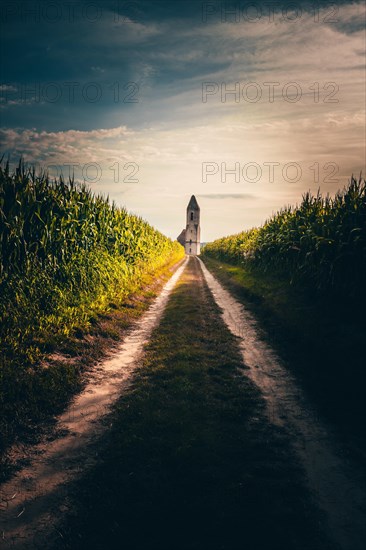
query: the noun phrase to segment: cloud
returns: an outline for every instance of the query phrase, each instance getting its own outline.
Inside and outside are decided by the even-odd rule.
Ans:
[[[0,84],[0,92],[16,92],[17,90],[17,88],[11,85],[5,84]]]
[[[106,70],[98,66],[91,66],[91,70],[94,72],[99,73],[104,73],[105,71]]]
[[[200,3],[187,1],[183,3],[139,2],[140,12],[114,20],[113,3],[106,2],[110,9],[106,17],[94,24],[85,20],[63,26],[62,32],[56,32],[58,25],[44,25],[35,33],[30,32],[30,25],[7,27],[12,58],[4,61],[4,81],[0,88],[12,100],[0,103],[3,129],[0,133],[1,151],[11,152],[13,159],[21,155],[27,160],[46,164],[99,163],[103,168],[103,180],[94,186],[119,200],[122,196],[129,208],[144,215],[162,230],[176,236],[181,224],[173,226],[191,193],[201,197],[206,204],[205,239],[240,230],[244,226],[260,224],[272,211],[286,203],[295,203],[308,188],[333,192],[343,185],[352,173],[364,168],[364,69],[362,62],[364,39],[360,28],[363,6],[359,3],[340,5],[337,23],[325,22],[330,6],[320,10],[318,23],[309,11],[296,21],[268,20],[264,18],[257,22],[222,23],[220,13],[203,24]],[[81,86],[92,79],[103,87],[103,102],[91,103],[80,101],[71,106],[65,101],[52,104],[40,103],[22,107],[13,95],[18,86],[22,82],[53,80],[60,83],[77,80]],[[129,80],[139,83],[139,103],[114,102],[110,86],[117,80],[122,88]],[[297,163],[302,171],[301,180],[294,182],[283,177],[288,163]],[[139,166],[138,183],[131,185],[126,181],[124,166],[132,162]],[[288,82],[296,82],[301,91],[300,101],[292,102],[284,93]],[[254,81],[262,93],[256,103],[245,97],[245,85]],[[262,172],[259,181],[242,178],[249,163],[256,163]],[[205,162],[215,163],[218,172],[203,182],[201,165]],[[217,91],[202,102],[202,84],[209,81],[217,84]],[[122,179],[115,183],[111,167],[116,162],[121,163]],[[274,181],[268,181],[268,165],[276,162]],[[338,164],[337,181],[333,180],[327,167]],[[33,36],[31,47],[25,51],[22,45],[29,35]],[[239,98],[224,93],[239,85]],[[269,97],[269,82],[276,83],[273,101]],[[232,172],[237,162],[239,166],[239,180]],[[17,69],[24,57],[22,74]]]
[[[50,161],[57,162],[61,164],[65,162],[96,162],[102,158],[101,150],[108,151],[108,145],[104,146],[104,142],[119,140],[122,141],[134,132],[124,127],[118,127],[109,129],[98,129],[90,131],[83,131],[73,130],[62,132],[54,132],[38,131],[35,129],[0,129],[0,145],[14,156],[22,156],[27,161],[45,162]]]
[[[203,194],[197,195],[198,198],[202,198],[218,200],[231,199],[251,199],[256,198],[255,195],[243,193],[229,193],[223,194],[215,193],[213,194]]]

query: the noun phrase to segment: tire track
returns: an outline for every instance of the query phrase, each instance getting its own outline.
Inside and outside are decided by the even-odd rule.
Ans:
[[[90,380],[84,390],[76,396],[70,405],[58,419],[55,430],[57,438],[48,443],[44,441],[28,450],[26,458],[30,458],[30,464],[19,471],[12,479],[0,486],[0,548],[26,549],[45,548],[43,541],[53,529],[55,536],[60,536],[57,530],[57,519],[64,512],[70,511],[67,501],[67,483],[73,479],[81,472],[95,464],[99,457],[90,455],[88,444],[97,439],[107,428],[102,422],[112,405],[129,385],[133,374],[137,367],[145,345],[164,312],[170,294],[187,265],[187,258],[167,282],[158,296],[121,343],[116,353],[96,366]]]
[[[239,338],[244,363],[249,368],[245,372],[259,387],[266,401],[268,417],[270,421],[287,429],[291,435],[294,447],[307,475],[309,487],[318,505],[326,513],[327,523],[324,527],[329,537],[335,542],[335,547],[344,550],[364,550],[366,540],[366,507],[365,470],[343,455],[328,427],[322,424],[315,409],[309,403],[295,379],[281,363],[275,353],[261,337],[256,321],[252,314],[227,291],[207,269],[200,259],[201,266],[208,285],[218,306],[221,308],[224,321],[233,334]]]

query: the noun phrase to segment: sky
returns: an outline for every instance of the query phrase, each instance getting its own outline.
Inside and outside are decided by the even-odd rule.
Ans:
[[[201,235],[204,242],[258,225],[283,206],[298,203],[307,190],[332,194],[345,186],[352,175],[365,174],[365,2],[341,2],[259,1],[139,0],[21,1],[0,0],[0,155],[6,153],[14,164],[20,157],[53,175],[72,175],[144,219],[174,239],[185,225],[185,210],[191,195],[195,194],[201,208]]]

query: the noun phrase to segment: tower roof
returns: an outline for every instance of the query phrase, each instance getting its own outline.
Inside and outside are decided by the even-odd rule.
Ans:
[[[192,195],[187,207],[187,210],[200,210],[200,208],[194,195]]]

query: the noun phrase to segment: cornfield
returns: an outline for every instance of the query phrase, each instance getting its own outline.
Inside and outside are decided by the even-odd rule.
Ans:
[[[286,276],[293,283],[300,282],[313,290],[321,292],[327,291],[336,292],[348,297],[365,298],[366,268],[366,186],[364,178],[357,180],[352,177],[347,187],[332,197],[319,194],[314,196],[309,192],[305,194],[299,206],[284,208],[265,222],[263,226],[239,233],[235,235],[219,239],[205,246],[203,254],[217,259],[257,269],[263,272]]]
[[[26,169],[21,161],[14,172],[10,172],[8,163],[0,163],[0,345],[4,354],[24,352],[28,361],[32,361],[37,353],[34,343],[50,332],[68,335],[74,327],[87,324],[91,314],[108,309],[110,303],[121,303],[126,296],[137,287],[146,271],[152,273],[184,255],[183,248],[163,235],[137,216],[131,215],[123,208],[119,208],[107,198],[94,195],[86,186],[61,179],[51,180],[46,173],[35,174],[34,169]]]

